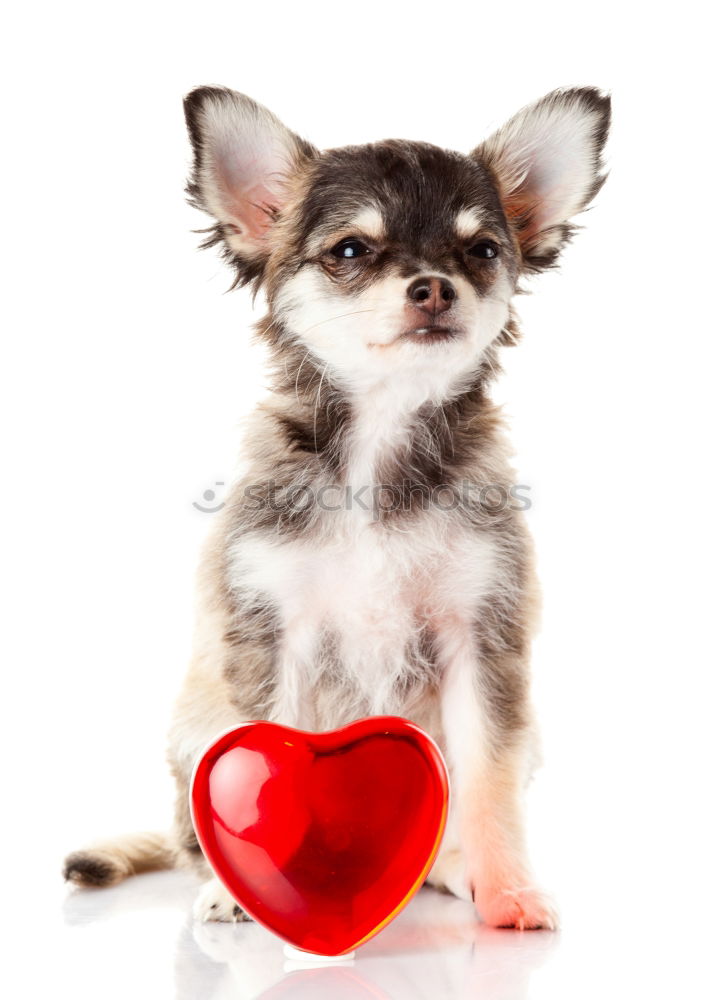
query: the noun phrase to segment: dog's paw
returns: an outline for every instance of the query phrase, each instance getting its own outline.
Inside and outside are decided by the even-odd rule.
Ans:
[[[474,899],[480,916],[490,926],[504,928],[514,928],[522,930],[539,929],[555,930],[559,922],[557,911],[552,900],[535,887],[519,887],[506,889],[474,889]]]
[[[466,874],[465,862],[462,851],[457,848],[452,848],[441,853],[436,860],[428,876],[427,881],[436,888],[450,893],[469,902],[473,899],[470,880]]]
[[[209,921],[228,922],[234,922],[251,919],[221,883],[218,879],[211,879],[201,887],[194,904],[193,911],[194,919],[203,922]]]

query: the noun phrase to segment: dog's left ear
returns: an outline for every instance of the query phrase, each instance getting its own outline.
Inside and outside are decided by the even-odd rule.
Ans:
[[[245,95],[225,88],[200,87],[185,97],[184,106],[187,126],[194,153],[193,169],[187,187],[191,203],[218,220],[204,246],[223,243],[227,259],[237,268],[239,285],[260,277],[269,251],[269,232],[287,200],[291,180],[306,160],[316,155],[314,147],[290,131],[268,110]]]
[[[472,156],[492,171],[497,182],[504,210],[518,238],[525,271],[539,271],[555,262],[562,248],[568,241],[574,228],[570,220],[585,208],[604,183],[601,156],[610,125],[610,99],[592,87],[555,91],[519,112],[509,122],[473,151]]]

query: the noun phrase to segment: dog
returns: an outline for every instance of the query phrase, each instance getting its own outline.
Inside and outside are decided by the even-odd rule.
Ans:
[[[451,775],[451,813],[441,850],[428,881],[471,902],[488,925],[526,929],[557,927],[556,907],[534,883],[527,855],[522,797],[538,755],[529,691],[529,652],[539,604],[528,531],[516,495],[501,418],[489,395],[502,349],[520,337],[512,301],[523,277],[552,267],[577,227],[572,222],[604,184],[602,154],[609,128],[610,98],[593,88],[559,89],[528,106],[466,156],[421,142],[392,140],[319,152],[252,99],[227,89],[203,86],[187,95],[184,106],[194,161],[187,189],[191,203],[215,220],[202,245],[218,248],[235,273],[234,286],[264,291],[269,309],[255,331],[268,348],[274,389],[251,418],[244,449],[248,467],[215,522],[200,568],[200,607],[192,662],[175,710],[168,756],[179,790],[172,835],[141,834],[73,853],[65,860],[65,878],[81,886],[110,885],[138,872],[175,866],[191,867],[206,879],[194,907],[197,919],[229,921],[245,916],[204,860],[189,816],[188,785],[198,755],[221,731],[250,719],[265,719],[303,729],[333,729],[365,715],[394,714],[410,718],[437,739]]]

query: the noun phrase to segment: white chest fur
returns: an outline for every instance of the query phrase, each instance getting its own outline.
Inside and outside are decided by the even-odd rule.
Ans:
[[[232,557],[232,583],[241,595],[251,592],[273,606],[280,624],[279,679],[286,692],[280,712],[291,722],[299,722],[299,706],[314,689],[323,669],[334,675],[324,679],[356,693],[362,711],[374,714],[398,711],[395,692],[417,670],[416,653],[423,633],[435,635],[437,623],[460,622],[464,628],[495,581],[498,555],[495,543],[489,536],[465,531],[440,512],[426,514],[399,532],[346,511],[336,515],[335,529],[326,541],[299,539],[289,540],[268,534],[245,535],[237,544]],[[334,660],[326,659],[323,637],[333,640]]]

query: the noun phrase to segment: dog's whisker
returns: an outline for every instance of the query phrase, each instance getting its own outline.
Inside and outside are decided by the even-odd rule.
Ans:
[[[374,310],[369,308],[356,310],[350,312],[327,318],[316,323],[304,330],[301,336],[305,336],[313,330],[327,323],[334,322],[360,314],[374,312]]]
[[[294,388],[295,392],[295,396],[298,404],[300,403],[298,387],[299,377],[306,360],[310,356],[310,352],[308,349],[300,362],[295,379]]]
[[[323,382],[327,373],[329,367],[329,363],[325,367],[321,375],[316,399],[313,414],[313,439],[315,451],[317,451],[317,414],[319,406]]]

